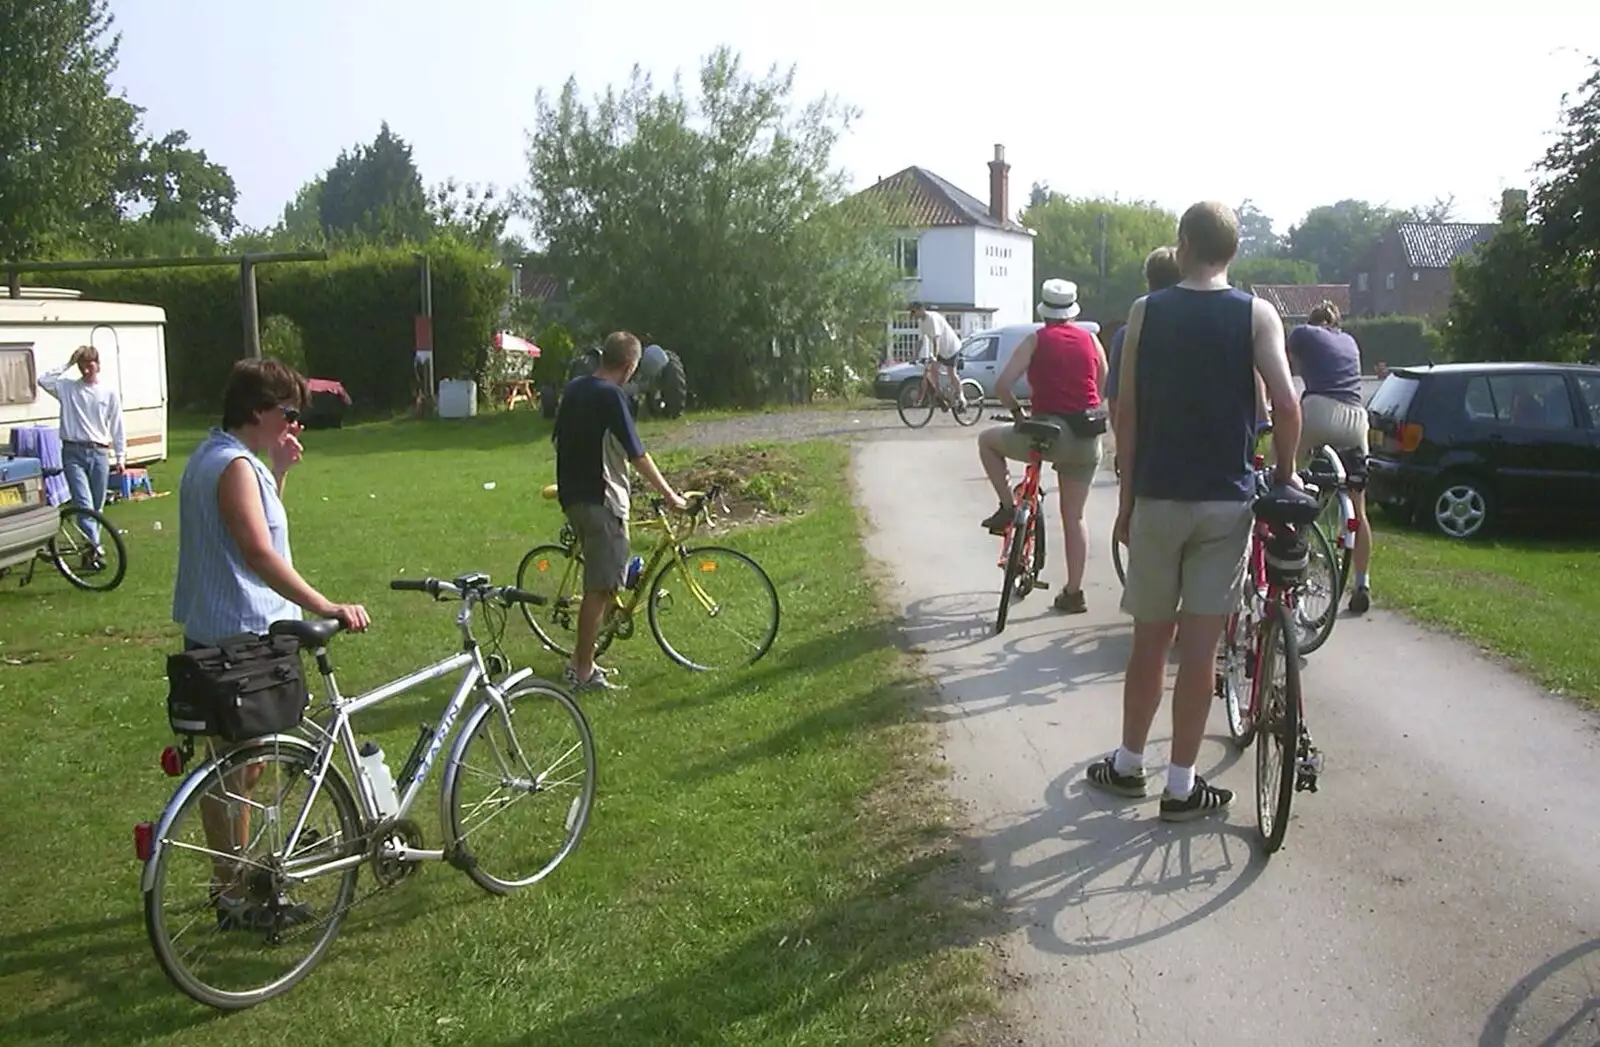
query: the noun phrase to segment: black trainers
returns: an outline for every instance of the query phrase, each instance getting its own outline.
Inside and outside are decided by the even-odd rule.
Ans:
[[[1359,615],[1364,614],[1370,609],[1370,598],[1368,586],[1360,586],[1353,590],[1349,602],[1349,609],[1352,614]]]
[[[1231,790],[1210,785],[1201,777],[1197,775],[1191,792],[1187,798],[1179,801],[1164,789],[1160,805],[1159,817],[1166,821],[1186,821],[1225,811],[1232,803],[1235,795]]]
[[[1054,609],[1069,614],[1077,614],[1086,613],[1087,608],[1085,595],[1081,589],[1075,592],[1070,592],[1064,588],[1058,594],[1053,603]]]
[[[992,534],[1003,535],[1007,527],[1013,522],[1014,516],[1013,506],[1004,503],[994,514],[984,520],[981,525]]]
[[[1086,772],[1086,781],[1093,787],[1105,792],[1128,798],[1144,798],[1148,796],[1148,775],[1142,767],[1129,774],[1119,774],[1115,771],[1114,754],[1109,754],[1101,760],[1089,766]]]

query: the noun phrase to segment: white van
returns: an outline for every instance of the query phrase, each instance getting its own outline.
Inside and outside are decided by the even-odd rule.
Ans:
[[[962,342],[960,349],[961,364],[958,372],[963,379],[975,379],[983,389],[986,400],[996,399],[995,384],[1015,348],[1029,335],[1043,327],[1041,321],[1004,326],[983,330],[970,335]],[[874,396],[878,399],[897,401],[901,384],[908,380],[921,380],[923,365],[914,363],[884,363],[878,370],[874,384]],[[1027,400],[1031,394],[1025,373],[1014,388],[1015,395],[1021,400]],[[1074,320],[1073,324],[1098,336],[1101,327],[1096,321]]]
[[[168,451],[167,377],[164,333],[165,311],[157,306],[83,300],[79,290],[23,287],[21,298],[13,299],[0,285],[0,455],[10,448],[10,429],[43,423],[53,427],[59,424],[59,401],[37,387],[37,375],[63,366],[79,346],[94,345],[101,360],[101,380],[117,388],[122,404],[129,466],[166,459]]]

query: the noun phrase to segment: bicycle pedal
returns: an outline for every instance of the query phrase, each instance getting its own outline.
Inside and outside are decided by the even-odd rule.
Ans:
[[[1315,793],[1318,791],[1318,777],[1314,774],[1301,772],[1296,776],[1295,791],[1302,792],[1300,791]]]
[[[1047,590],[1050,588],[1050,584],[1042,580],[1035,579],[1031,586],[1035,590]]]

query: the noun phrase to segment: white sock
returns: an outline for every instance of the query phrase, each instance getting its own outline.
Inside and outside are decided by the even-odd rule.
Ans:
[[[1191,767],[1182,767],[1175,765],[1169,765],[1166,790],[1174,799],[1181,800],[1187,799],[1195,787],[1195,769]]]
[[[1113,771],[1119,775],[1129,775],[1141,770],[1143,766],[1143,753],[1131,751],[1120,745],[1113,756]]]

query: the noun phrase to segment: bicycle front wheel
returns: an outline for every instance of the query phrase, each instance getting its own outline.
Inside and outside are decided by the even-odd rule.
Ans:
[[[921,378],[911,378],[902,382],[897,395],[898,412],[904,424],[912,428],[920,428],[926,426],[933,416],[937,399]]]
[[[703,546],[681,550],[657,573],[646,600],[651,633],[665,654],[680,666],[699,671],[736,668],[753,664],[769,651],[779,630],[781,610],[775,586],[760,565],[746,554],[725,547]]]
[[[491,699],[480,703],[469,717],[448,764],[443,786],[451,838],[471,860],[462,864],[470,878],[488,892],[502,895],[538,882],[554,870],[576,849],[587,825],[595,793],[596,759],[594,740],[586,718],[572,697],[551,683],[529,679],[504,695],[504,708]]]
[[[109,591],[118,587],[125,576],[127,563],[125,545],[116,528],[103,513],[68,503],[62,507],[57,533],[50,539],[47,549],[50,559],[59,572],[75,587],[88,591]]]
[[[1280,603],[1270,608],[1262,624],[1259,649],[1261,653],[1257,684],[1261,693],[1257,707],[1256,782],[1258,827],[1267,853],[1275,853],[1281,846],[1287,829],[1297,773],[1301,704],[1301,687],[1297,633],[1290,611]]]
[[[524,556],[517,570],[516,587],[543,597],[545,602],[541,607],[519,602],[522,616],[544,646],[558,654],[570,657],[575,641],[578,613],[582,598],[582,558],[561,545],[548,544],[535,547]]]
[[[312,776],[317,751],[299,739],[280,737],[247,744],[201,766],[180,787],[157,829],[143,888],[146,928],[159,964],[178,988],[198,1002],[223,1010],[244,1009],[286,992],[311,971],[328,949],[354,897],[360,865],[338,863],[365,850],[360,816],[350,789],[336,767],[329,765],[319,784]]]

